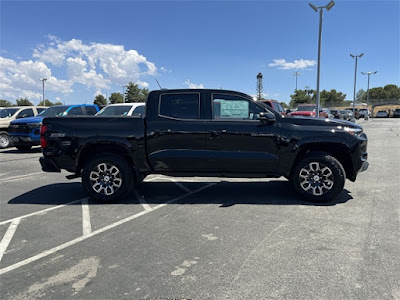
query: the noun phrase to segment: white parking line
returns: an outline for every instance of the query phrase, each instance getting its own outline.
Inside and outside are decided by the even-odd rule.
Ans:
[[[6,224],[11,222],[17,219],[23,219],[32,216],[40,214],[46,212],[64,207],[68,205],[69,205],[80,202],[88,198],[87,197],[81,199],[66,203],[67,204],[58,205],[42,210],[38,211],[28,214],[10,219],[0,222],[0,225]]]
[[[134,193],[136,197],[141,204],[145,210],[145,211],[149,211],[153,210],[149,204],[147,204],[147,203],[142,195],[140,194],[139,193],[136,189],[132,189],[134,190]]]
[[[28,177],[40,174],[44,175],[47,173],[41,172],[35,172],[37,173],[32,173],[23,175],[15,176],[3,179],[1,179],[1,182],[12,181],[20,180],[25,178]]]
[[[19,223],[20,223],[21,219],[20,220],[19,218],[12,221],[3,238],[0,243],[0,262],[11,240],[12,239],[17,228]]]
[[[90,218],[90,214],[88,202],[88,198],[87,198],[83,200],[82,201],[82,218],[83,234],[84,236],[88,234],[92,233],[91,222]]]
[[[186,187],[179,182],[178,182],[175,180],[171,178],[165,178],[169,180],[170,180],[170,181],[175,183],[176,185],[182,189],[187,192],[191,192],[191,190]]]
[[[152,211],[146,211],[146,210],[114,223],[92,232],[92,233],[85,235],[73,240],[58,246],[34,256],[14,264],[4,268],[0,270],[0,275],[4,274],[11,271],[26,265],[57,252],[66,248],[70,246],[74,245],[91,237],[99,234],[114,228],[125,223],[147,214],[168,204],[172,203],[199,192],[215,184],[216,183],[211,183],[191,192],[186,194],[170,200],[153,208],[152,207]]]

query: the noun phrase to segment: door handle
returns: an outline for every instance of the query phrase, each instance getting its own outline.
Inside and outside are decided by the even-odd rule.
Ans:
[[[222,130],[217,131],[215,130],[216,131],[211,131],[209,132],[210,136],[209,139],[218,138],[220,135],[220,133],[224,133],[228,132],[224,129]]]

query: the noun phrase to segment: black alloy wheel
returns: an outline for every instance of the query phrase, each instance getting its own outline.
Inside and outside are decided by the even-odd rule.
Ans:
[[[110,155],[103,154],[96,156],[85,165],[82,174],[82,182],[85,189],[91,197],[101,201],[108,202],[122,198],[129,193],[133,185],[133,174],[129,164],[126,160],[119,156],[110,154]]]
[[[309,200],[313,202],[327,202],[335,198],[343,189],[346,177],[346,175],[343,167],[339,161],[326,153],[316,152],[309,154],[300,161],[293,169],[290,179],[295,190]]]

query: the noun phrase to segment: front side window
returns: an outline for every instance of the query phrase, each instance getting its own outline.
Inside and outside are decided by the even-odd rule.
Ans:
[[[47,108],[36,108],[38,114],[39,114]]]
[[[18,115],[17,118],[33,117],[34,115],[33,110],[31,109],[26,109],[22,110]]]
[[[246,120],[256,120],[259,118],[260,112],[265,112],[265,109],[259,106],[255,103],[247,99],[235,95],[213,94],[213,119],[223,119]]]
[[[187,93],[185,94],[169,94],[161,95],[160,105],[159,112],[160,116],[164,116],[169,117],[180,119],[199,119],[200,111],[199,112],[200,104],[200,98],[198,93]]]

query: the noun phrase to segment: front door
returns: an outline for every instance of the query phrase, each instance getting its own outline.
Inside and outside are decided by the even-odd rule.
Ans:
[[[269,174],[274,173],[278,161],[276,140],[278,131],[278,127],[276,123],[270,124],[263,123],[258,119],[260,112],[266,112],[267,108],[260,104],[238,95],[226,93],[214,93],[210,95],[212,107],[211,119],[207,122],[206,126],[208,133],[208,137],[206,140],[206,147],[208,152],[206,165],[209,169],[216,169],[223,173],[258,173]]]

